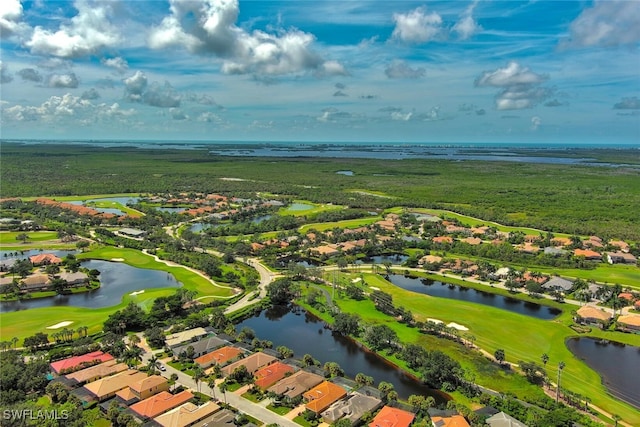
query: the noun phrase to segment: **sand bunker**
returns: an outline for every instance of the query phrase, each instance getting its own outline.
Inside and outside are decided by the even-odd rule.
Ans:
[[[72,321],[63,321],[48,327],[45,329],[56,329],[60,328],[65,327],[72,324],[74,322]]]
[[[144,290],[139,290],[141,291],[135,291],[131,293],[130,292],[130,296],[134,296],[144,293]]]
[[[356,283],[361,281],[363,279],[359,278],[354,278],[352,281],[352,283]]]
[[[430,322],[438,324],[444,323],[444,322],[438,319],[430,318],[428,318],[427,321]]]
[[[124,258],[111,258],[111,261],[116,262],[123,262],[124,260]]]
[[[452,323],[447,324],[447,328],[448,327],[454,328],[461,331],[466,331],[470,330],[466,327],[462,325],[458,324],[454,322],[450,322]]]
[[[378,291],[380,290],[380,288],[371,286],[370,289]]]

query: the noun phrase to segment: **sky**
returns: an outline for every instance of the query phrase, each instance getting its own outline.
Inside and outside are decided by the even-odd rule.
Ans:
[[[39,1],[1,0],[0,5],[0,137],[4,139],[238,141],[445,143],[640,144],[640,1],[505,1],[455,1],[259,0],[113,0]]]

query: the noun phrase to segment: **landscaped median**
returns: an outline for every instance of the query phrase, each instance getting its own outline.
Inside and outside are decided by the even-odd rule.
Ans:
[[[635,408],[610,396],[602,384],[599,375],[571,353],[564,344],[566,339],[578,334],[569,327],[571,323],[571,305],[566,305],[563,313],[551,321],[547,321],[479,304],[429,296],[407,291],[393,285],[378,275],[364,273],[364,282],[371,288],[376,288],[393,296],[394,306],[401,306],[412,312],[417,320],[425,321],[429,318],[440,319],[446,323],[455,322],[469,328],[468,334],[475,336],[475,344],[492,354],[497,349],[504,349],[507,361],[517,363],[521,360],[541,364],[541,356],[544,352],[550,357],[546,367],[549,377],[553,380],[559,361],[566,364],[562,376],[562,387],[589,397],[593,404],[610,413],[617,414],[632,425],[640,425],[640,412]],[[524,377],[500,368],[479,353],[452,342],[421,333],[415,328],[411,328],[376,310],[370,300],[357,301],[338,295],[334,300],[343,312],[359,314],[365,324],[385,324],[394,330],[403,343],[417,343],[428,349],[439,349],[459,361],[463,367],[476,374],[476,382],[489,388],[531,398],[542,393],[540,388],[527,383]],[[640,336],[615,332],[595,330],[586,335],[640,346]],[[392,356],[389,360],[401,366],[405,364]],[[357,275],[349,275],[349,280]]]

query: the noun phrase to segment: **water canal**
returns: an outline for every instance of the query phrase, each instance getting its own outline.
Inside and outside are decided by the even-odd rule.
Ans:
[[[456,285],[449,284],[422,278],[407,277],[402,275],[393,274],[388,276],[388,280],[393,284],[406,290],[420,293],[432,296],[453,299],[486,305],[545,320],[549,320],[554,318],[561,313],[561,310],[535,303],[529,302],[492,293]]]
[[[348,377],[353,378],[361,372],[374,378],[375,384],[384,381],[394,384],[396,390],[401,398],[406,399],[409,395],[418,394],[434,397],[438,403],[446,402],[446,395],[438,390],[431,389],[387,362],[376,354],[364,350],[352,340],[333,333],[328,329],[324,329],[324,323],[319,319],[298,307],[278,306],[262,311],[259,315],[246,319],[236,326],[238,331],[244,327],[248,327],[255,331],[257,338],[273,341],[274,347],[283,345],[293,350],[295,357],[301,358],[305,354],[310,354],[323,364],[327,362],[337,362]]]
[[[43,298],[31,299],[26,299],[19,301],[9,301],[0,303],[1,312],[8,312],[42,307],[69,306],[92,308],[99,308],[113,306],[119,304],[122,300],[123,295],[148,289],[156,288],[177,287],[183,286],[170,273],[158,270],[136,268],[123,263],[98,260],[90,260],[82,262],[82,267],[100,271],[99,279],[101,283],[101,288],[83,293],[68,295],[61,295]]]

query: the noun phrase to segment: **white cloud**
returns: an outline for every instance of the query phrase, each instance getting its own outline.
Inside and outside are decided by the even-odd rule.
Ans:
[[[406,14],[394,13],[393,20],[396,25],[392,34],[392,38],[409,43],[425,43],[438,37],[441,33],[442,19],[440,15],[435,12],[426,15],[426,7],[419,7],[414,10]]]
[[[600,0],[595,2],[594,6],[586,9],[571,23],[569,40],[562,41],[560,47],[578,47],[631,45],[640,41],[640,6],[637,1],[621,0],[610,0],[604,1]]]
[[[186,120],[189,118],[188,117],[183,111],[178,108],[171,108],[170,107],[169,112],[173,120]]]
[[[535,131],[541,126],[542,122],[539,116],[532,116],[530,122],[531,120],[531,130]]]
[[[3,38],[12,36],[26,31],[28,28],[27,24],[21,22],[23,12],[23,8],[19,0],[2,0],[0,3],[0,34]]]
[[[540,87],[540,84],[547,80],[548,76],[535,73],[528,68],[522,66],[516,62],[511,62],[505,67],[490,71],[485,72],[475,80],[475,87],[493,87],[502,88],[502,90],[496,97],[496,108],[500,110],[521,109],[533,107],[539,102],[549,97],[554,91],[548,88]]]
[[[391,118],[392,120],[401,121],[409,121],[413,115],[413,112],[404,113],[396,111],[395,111],[391,113]]]
[[[634,96],[635,97],[625,97],[619,102],[615,104],[614,104],[613,108],[616,109],[640,109],[640,100],[638,97]]]
[[[42,82],[43,78],[41,74],[36,70],[32,68],[25,68],[20,70],[16,73],[24,80],[22,81]]]
[[[149,46],[157,49],[178,46],[184,47],[193,53],[214,55],[223,59],[222,71],[227,74],[241,74],[254,73],[270,75],[280,75],[312,70],[322,75],[346,75],[344,67],[335,61],[326,61],[311,49],[311,45],[315,40],[314,36],[296,29],[280,30],[276,35],[257,30],[249,32],[235,25],[239,14],[239,5],[237,0],[170,0],[171,15],[164,18],[160,25],[150,31]]]
[[[211,112],[202,112],[196,119],[197,121],[202,122],[211,123],[222,124],[223,120],[217,115]]]
[[[425,68],[421,67],[415,69],[410,67],[405,61],[399,60],[395,60],[385,69],[385,73],[388,78],[395,79],[415,79],[420,78],[425,76],[426,72]]]
[[[58,30],[54,32],[39,26],[35,27],[30,40],[26,42],[26,46],[30,48],[32,53],[36,54],[57,56],[63,58],[76,58],[94,54],[103,48],[117,45],[120,41],[120,36],[108,19],[111,12],[111,2],[90,2],[86,0],[76,0],[74,6],[78,10],[78,14],[72,18],[68,24],[62,24]]]
[[[125,98],[131,101],[143,103],[152,106],[164,108],[179,107],[181,102],[181,97],[170,84],[166,81],[163,86],[155,82],[149,85],[148,80],[144,72],[137,71],[134,75],[123,80],[125,87]]]
[[[120,57],[117,57],[113,58],[103,59],[101,62],[108,67],[115,69],[119,74],[121,74],[125,73],[128,69],[128,64],[126,60]]]
[[[476,1],[469,6],[461,16],[452,29],[452,31],[458,34],[458,37],[462,40],[466,40],[483,29],[476,21],[473,16],[473,11],[477,3]]]
[[[137,71],[134,75],[128,78],[124,79],[126,97],[130,100],[135,101],[140,101],[143,93],[147,86],[148,80],[145,74],[141,71]]]
[[[54,88],[77,88],[79,84],[79,81],[75,73],[69,73],[67,74],[53,74],[48,77],[48,86]]]

